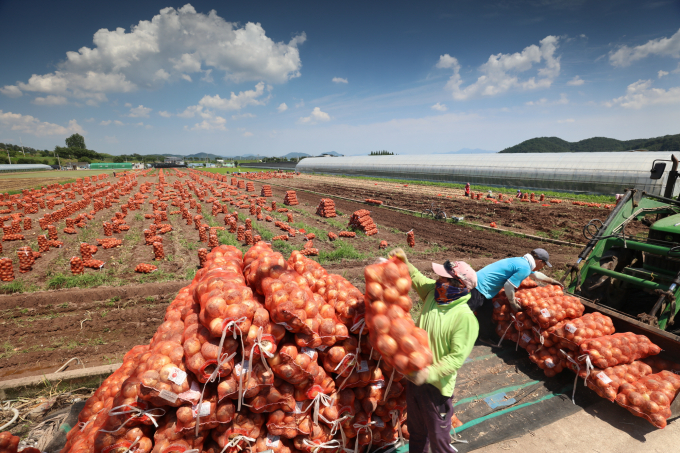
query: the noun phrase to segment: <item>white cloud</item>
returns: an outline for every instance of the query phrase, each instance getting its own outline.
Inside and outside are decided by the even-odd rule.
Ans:
[[[22,96],[22,92],[17,86],[11,85],[6,85],[8,86],[0,87],[0,93],[4,94],[6,96],[11,97],[13,98]]]
[[[348,80],[346,78],[334,77],[331,82],[338,83],[348,84]]]
[[[224,118],[218,116],[213,118],[204,120],[200,123],[196,123],[193,127],[189,128],[185,126],[185,129],[195,131],[211,131],[215,130],[224,131],[228,130],[225,128],[226,121]]]
[[[166,118],[168,118],[172,116],[172,114],[166,111],[159,111],[158,114],[163,117]]]
[[[305,106],[304,100],[302,99],[301,98],[300,102],[295,104],[295,106],[296,108],[300,108]]]
[[[659,70],[658,73],[658,77],[659,79],[669,74],[669,72],[661,70]]]
[[[556,122],[560,124],[569,123],[574,123],[575,121],[575,119],[569,118],[568,119],[560,120],[559,120]]]
[[[100,124],[102,126],[107,126],[111,124],[112,122],[111,120],[107,120],[105,121],[101,121]]]
[[[131,108],[132,106],[132,104],[130,103],[125,103],[124,106],[128,108]]]
[[[123,126],[124,124],[124,123],[118,120],[115,120],[113,123],[118,126]]]
[[[145,107],[142,105],[137,106],[139,107],[132,108],[130,109],[130,113],[126,116],[134,118],[143,117],[148,118],[150,112],[154,109]]]
[[[232,115],[231,119],[235,120],[249,118],[254,118],[257,116],[251,113],[245,113],[243,114]]]
[[[0,124],[6,127],[13,131],[17,131],[21,133],[26,133],[38,136],[57,135],[63,135],[67,136],[77,132],[84,136],[85,132],[75,119],[70,121],[67,127],[61,126],[53,123],[43,122],[30,115],[17,114],[10,112],[4,112],[0,109]]]
[[[242,91],[237,95],[232,91],[230,98],[222,98],[218,95],[212,96],[206,95],[199,101],[199,105],[208,108],[213,108],[221,110],[239,110],[249,105],[265,105],[268,99],[257,100],[264,92],[265,85],[262,81],[256,85],[255,90]]]
[[[68,103],[67,99],[62,96],[49,95],[45,97],[36,97],[32,102],[32,104],[49,106],[50,105],[64,105]]]
[[[243,135],[243,137],[252,137],[253,135],[253,133],[249,132],[244,132]]]
[[[287,110],[288,108],[287,104],[285,103],[281,103],[277,108],[278,112],[283,112]]]
[[[617,105],[626,108],[640,109],[645,106],[651,105],[668,104],[680,104],[680,87],[676,87],[666,90],[659,88],[651,88],[652,80],[640,80],[628,86],[625,95],[604,104],[605,106],[610,107]]]
[[[297,121],[302,124],[317,124],[317,122],[326,122],[330,120],[329,114],[321,111],[319,107],[315,107],[311,113],[309,117],[302,117]]]
[[[463,88],[463,81],[460,75],[460,66],[455,58],[447,54],[440,57],[437,67],[444,68],[453,68],[454,73],[449,80],[445,88],[451,92],[454,100],[465,100],[481,96],[492,96],[504,93],[512,89],[529,90],[550,87],[555,78],[560,75],[560,56],[554,56],[559,38],[555,36],[548,36],[540,41],[540,47],[536,45],[531,45],[519,52],[512,54],[501,54],[491,55],[486,63],[482,64],[478,70],[483,73],[475,82]],[[523,80],[519,79],[517,74],[525,72],[543,62],[543,66],[536,69],[536,75]]]
[[[609,55],[609,61],[614,66],[623,67],[628,66],[633,62],[648,57],[646,56],[655,55],[676,58],[680,58],[680,28],[676,33],[669,38],[660,38],[648,41],[647,43],[632,48],[624,45],[615,51],[611,51]]]
[[[444,104],[440,104],[439,102],[431,106],[431,109],[438,111],[443,112],[447,110],[447,108]]]
[[[178,9],[170,7],[164,8],[150,20],[141,20],[128,31],[123,28],[112,30],[100,29],[93,36],[94,48],[85,47],[66,53],[66,59],[57,65],[57,71],[42,75],[34,74],[26,83],[4,86],[2,93],[9,96],[21,96],[22,90],[92,100],[96,103],[106,101],[106,93],[126,93],[141,89],[154,89],[168,82],[184,79],[191,80],[191,73],[201,73],[210,80],[210,70],[219,71],[227,81],[237,82],[263,80],[272,83],[284,83],[292,78],[300,76],[301,63],[298,46],[306,41],[305,33],[297,34],[287,43],[273,41],[259,23],[248,22],[244,25],[226,21],[213,10],[207,14],[197,13],[193,6],[188,4]]]
[[[560,99],[551,102],[546,98],[542,98],[536,101],[529,101],[524,104],[530,106],[554,105],[564,104],[568,104],[569,101],[565,93],[560,93]]]
[[[459,64],[457,59],[454,57],[452,57],[448,54],[443,54],[445,55],[441,55],[439,60],[436,65],[437,68],[453,68],[458,67],[459,69]]]
[[[87,122],[92,122],[97,121],[93,118],[89,118],[89,119],[84,120]]]
[[[189,82],[192,82],[192,78],[187,74],[181,74],[181,78]]]
[[[109,144],[114,144],[118,143],[118,141],[116,137],[114,136],[105,136],[104,139],[105,142]]]
[[[580,86],[584,84],[585,82],[584,80],[580,78],[581,77],[577,75],[566,83],[569,86]]]

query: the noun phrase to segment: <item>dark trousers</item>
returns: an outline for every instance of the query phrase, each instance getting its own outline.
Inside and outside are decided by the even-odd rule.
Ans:
[[[418,386],[408,381],[406,400],[407,398],[407,426],[409,434],[409,453],[427,453],[429,447],[433,453],[453,453],[456,451],[451,446],[451,418],[453,414],[452,397],[443,396],[437,388],[430,384],[425,384]]]
[[[495,329],[492,319],[493,309],[492,301],[488,299],[475,288],[471,292],[471,296],[468,301],[468,305],[475,314],[478,320],[479,326],[479,337],[488,340],[496,338]]]

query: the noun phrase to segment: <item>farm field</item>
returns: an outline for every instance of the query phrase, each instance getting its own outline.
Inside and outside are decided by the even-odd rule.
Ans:
[[[68,358],[78,356],[87,367],[114,362],[133,345],[147,342],[161,321],[167,304],[178,290],[192,278],[199,266],[198,249],[206,246],[199,238],[198,231],[169,206],[167,224],[173,229],[163,235],[164,260],[154,261],[153,246],[145,244],[143,231],[153,223],[153,206],[148,202],[159,195],[159,171],[134,172],[129,181],[137,184],[109,208],[102,209],[73,234],[64,234],[65,219],[56,223],[58,238],[64,245],[41,254],[29,272],[18,273],[18,247],[27,245],[38,251],[37,237],[45,232],[40,230],[38,221],[49,209],[23,216],[31,219],[32,228],[24,232],[25,240],[3,242],[3,256],[12,257],[16,280],[0,285],[0,322],[5,333],[0,340],[0,381],[55,369]],[[330,271],[342,275],[363,291],[363,268],[395,246],[403,247],[417,266],[428,273],[431,260],[464,259],[477,269],[497,259],[521,255],[536,247],[546,247],[557,272],[577,255],[579,248],[515,237],[400,212],[336,198],[337,217],[326,219],[314,214],[321,196],[297,190],[298,206],[284,206],[283,201],[286,189],[303,188],[354,199],[373,198],[407,209],[420,210],[432,200],[439,200],[448,212],[485,222],[493,220],[506,227],[503,219],[513,219],[517,231],[535,233],[560,228],[571,231],[560,238],[577,239],[576,232],[592,217],[607,215],[604,209],[563,206],[544,208],[534,205],[495,205],[487,202],[445,197],[459,195],[456,191],[445,191],[440,198],[427,186],[395,187],[384,183],[340,184],[348,179],[301,176],[285,179],[251,179],[254,191],[235,190],[236,196],[222,197],[231,180],[222,182],[211,179],[211,173],[194,171],[188,173],[163,170],[165,193],[170,195],[192,183],[217,190],[219,197],[212,197],[206,190],[201,203],[193,189],[188,192],[201,208],[204,223],[211,226],[224,226],[224,215],[221,211],[212,217],[212,198],[239,214],[238,225],[251,218],[254,233],[266,240],[285,233],[272,222],[256,221],[247,209],[238,209],[227,198],[260,196],[263,184],[270,184],[273,192],[264,205],[289,209],[287,213],[265,212],[275,219],[317,235],[313,242],[320,254],[314,258]],[[143,185],[149,188],[138,210],[128,212],[125,221],[130,230],[112,235],[123,241],[119,247],[98,250],[93,258],[105,262],[101,270],[85,269],[84,275],[71,275],[69,259],[80,254],[81,241],[94,245],[104,237],[103,223],[111,220],[125,201]],[[351,213],[368,208],[378,229],[378,235],[329,240],[326,233],[346,230]],[[297,234],[286,241],[273,240],[273,248],[287,256],[304,246],[304,234]],[[219,242],[247,249],[231,232],[217,231]],[[159,269],[149,275],[134,272],[139,263],[155,264]],[[109,176],[96,183],[101,184],[124,184],[123,180]],[[406,241],[406,231],[415,232],[415,247],[409,248]],[[387,241],[389,247],[379,250],[380,241]],[[191,215],[196,215],[198,208],[192,208]]]

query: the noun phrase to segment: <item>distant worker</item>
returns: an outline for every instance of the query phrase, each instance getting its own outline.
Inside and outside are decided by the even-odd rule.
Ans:
[[[487,195],[486,198],[493,198],[493,194],[491,190],[489,190]]]
[[[541,248],[537,248],[521,257],[506,258],[486,266],[477,272],[477,286],[470,291],[471,296],[468,303],[472,311],[476,312],[480,327],[480,338],[488,341],[492,338],[493,326],[491,318],[493,308],[490,300],[495,297],[503,288],[514,313],[522,309],[515,297],[515,292],[525,278],[531,276],[534,280],[549,284],[563,286],[560,282],[540,272],[545,266],[552,267],[549,261],[549,255],[547,251]]]
[[[517,191],[516,198],[520,198],[522,197],[522,193],[520,189],[517,189]]]
[[[465,186],[465,191],[464,196],[466,197],[470,197],[470,184],[468,181]]]

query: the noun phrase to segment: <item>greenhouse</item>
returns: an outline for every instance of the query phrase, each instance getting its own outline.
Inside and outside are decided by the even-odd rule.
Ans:
[[[627,188],[635,188],[655,194],[662,194],[672,165],[670,161],[672,152],[630,152],[478,154],[438,154],[305,158],[298,163],[296,170],[303,173],[316,173],[452,183],[467,183],[490,186],[535,190],[548,190],[580,193],[609,194],[621,193]],[[656,162],[658,179],[652,179],[652,168]],[[674,196],[680,191],[680,184],[676,184]],[[680,158],[680,153],[676,153],[676,157]]]
[[[44,171],[49,170],[53,170],[52,166],[41,164],[0,164],[0,174],[4,173],[21,172]]]
[[[93,163],[91,164],[90,165],[90,169],[94,170],[95,169],[132,169],[134,164],[130,163]]]

